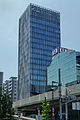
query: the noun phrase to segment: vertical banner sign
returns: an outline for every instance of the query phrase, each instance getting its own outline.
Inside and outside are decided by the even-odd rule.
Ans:
[[[77,110],[80,110],[80,102],[77,102]]]
[[[52,108],[52,120],[55,120],[54,108]]]
[[[73,102],[72,105],[72,110],[76,110],[77,109],[77,105],[76,102]]]
[[[80,110],[80,102],[73,102],[72,105],[72,109],[75,110]]]

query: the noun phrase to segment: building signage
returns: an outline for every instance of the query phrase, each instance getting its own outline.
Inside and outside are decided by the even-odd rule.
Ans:
[[[72,50],[65,48],[60,47],[56,48],[56,49],[52,51],[52,56],[54,56],[59,53],[62,52],[66,52],[71,53],[75,51],[73,50]]]

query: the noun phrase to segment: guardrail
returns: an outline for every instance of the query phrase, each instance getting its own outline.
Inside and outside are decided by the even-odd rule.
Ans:
[[[21,116],[19,119],[18,115],[13,115],[14,118],[18,120],[35,120],[37,119],[27,117]]]

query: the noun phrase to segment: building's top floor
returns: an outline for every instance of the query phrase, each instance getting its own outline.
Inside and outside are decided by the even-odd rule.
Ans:
[[[69,61],[71,57],[71,59],[74,59],[76,63],[79,63],[80,64],[80,52],[79,51],[75,51],[75,50],[67,49],[68,48],[58,47],[58,48],[56,48],[54,51],[52,51],[52,63],[51,64],[53,64],[54,63],[54,60],[56,62],[56,61],[62,60],[59,62],[59,63],[62,64],[60,63],[61,61],[64,62],[65,60],[66,59],[66,61]],[[66,58],[67,58],[67,59]]]
[[[3,72],[0,72],[0,74],[3,74]]]
[[[67,52],[71,54],[72,53],[76,51],[74,50],[73,50],[61,47],[60,47],[56,48],[56,49],[52,51],[52,57],[55,58],[53,57],[59,53],[63,52]]]
[[[24,16],[26,12],[32,11],[29,13],[35,12],[39,14],[44,15],[47,17],[46,15],[51,16],[49,17],[56,16],[57,14],[57,18],[60,18],[60,12],[59,12],[55,10],[50,9],[43,7],[41,7],[41,6],[30,3],[24,12],[21,16],[20,19],[24,17],[22,16]],[[44,17],[44,16],[43,15],[43,17]]]
[[[6,85],[8,84],[9,80],[5,80],[3,84]]]
[[[80,56],[80,52],[78,51],[73,50],[71,49],[60,47],[56,48],[56,49],[52,51],[52,60],[56,57],[54,56],[58,56],[62,54],[64,54],[68,53],[66,54],[73,55],[73,53],[76,57]],[[63,53],[63,52],[64,52],[65,53]]]
[[[60,14],[61,13],[55,10],[53,10],[49,8],[43,7],[32,3],[31,2],[29,6],[34,10],[37,10],[39,12],[43,12],[41,11],[53,14],[54,13],[55,14],[56,13]]]
[[[0,72],[0,80],[3,81],[3,72]]]
[[[4,83],[5,86],[7,86],[7,85],[12,83],[12,81],[17,82],[18,82],[17,77],[10,77],[8,81],[7,79]]]
[[[3,72],[0,72],[0,86],[2,86],[3,80]]]

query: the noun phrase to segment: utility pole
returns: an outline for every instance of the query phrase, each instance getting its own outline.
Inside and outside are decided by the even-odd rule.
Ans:
[[[59,98],[60,110],[60,120],[62,120],[62,109],[61,96],[61,72],[59,67],[58,71],[59,75]]]
[[[55,116],[54,111],[55,113],[54,104],[54,91],[57,90],[55,89],[59,87],[58,86],[53,84],[58,84],[58,82],[52,81],[52,120],[55,120]]]

